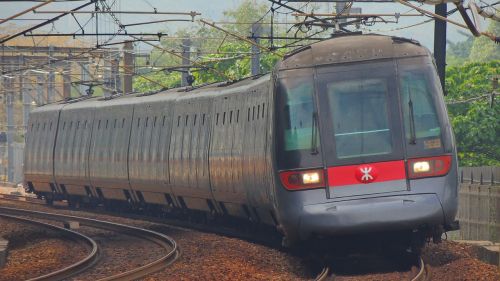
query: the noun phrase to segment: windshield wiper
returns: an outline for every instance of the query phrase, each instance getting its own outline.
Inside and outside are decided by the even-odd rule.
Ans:
[[[314,155],[318,154],[319,152],[317,146],[318,138],[317,134],[318,128],[317,122],[318,124],[318,116],[316,112],[313,112],[312,119],[312,127],[311,146],[311,154]]]
[[[410,93],[409,95],[409,104],[408,102],[409,109],[410,127],[410,139],[409,143],[412,144],[416,144],[416,140],[415,123],[414,112],[413,108],[413,104]]]

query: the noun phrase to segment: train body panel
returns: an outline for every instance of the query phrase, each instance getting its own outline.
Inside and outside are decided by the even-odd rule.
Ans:
[[[57,130],[59,119],[59,111],[65,105],[53,104],[38,109],[32,113],[28,127],[24,166],[25,180],[30,183],[28,188],[33,189],[36,183],[38,189],[47,192],[53,192],[56,188],[54,176],[54,145],[57,135]]]
[[[277,65],[273,73],[236,82],[215,84],[192,88],[174,89],[150,95],[131,95],[108,100],[92,99],[71,104],[41,107],[33,112],[30,124],[59,121],[60,139],[55,132],[45,133],[30,129],[27,141],[26,179],[36,192],[43,194],[62,191],[46,186],[64,187],[67,196],[90,196],[106,203],[108,199],[126,201],[133,205],[161,204],[168,209],[201,210],[215,214],[235,216],[276,226],[290,241],[320,236],[392,231],[426,231],[426,238],[432,233],[454,228],[457,209],[457,164],[454,140],[432,58],[429,51],[413,41],[395,37],[365,35],[334,38],[305,47],[289,54]],[[39,166],[40,151],[49,151],[55,140],[55,181],[49,171]],[[78,118],[91,121],[90,132],[73,129]],[[69,131],[64,128],[64,121],[73,128]],[[83,155],[88,148],[88,163]]]

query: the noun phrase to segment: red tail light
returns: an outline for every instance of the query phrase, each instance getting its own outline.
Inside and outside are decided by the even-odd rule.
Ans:
[[[320,169],[316,169],[312,170],[292,171],[280,172],[280,178],[282,183],[286,189],[291,190],[302,190],[307,189],[320,188],[325,187],[325,181],[324,170]]]
[[[452,158],[451,155],[447,155],[443,156],[433,157],[410,159],[408,161],[408,168],[409,178],[412,179],[430,177],[441,176],[445,175],[449,172],[451,165]]]

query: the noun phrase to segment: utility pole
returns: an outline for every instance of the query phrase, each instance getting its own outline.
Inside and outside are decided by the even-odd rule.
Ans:
[[[134,57],[133,50],[134,50],[132,42],[127,42],[124,44],[123,51],[124,52],[123,59],[123,68],[124,72],[123,79],[123,93],[125,94],[129,94],[133,92],[132,77],[133,77],[134,69]]]
[[[65,100],[70,98],[71,96],[71,67],[72,65],[70,61],[69,61],[64,64],[63,73],[63,99]],[[71,54],[70,52],[69,57]]]
[[[6,101],[7,128],[7,148],[8,160],[7,181],[11,183],[14,179],[14,157],[13,144],[15,131],[14,116],[13,112],[14,106],[14,99],[13,86],[12,79],[8,79],[8,83],[6,83],[5,88],[7,90]],[[10,68],[13,69],[13,67],[11,64]]]
[[[260,51],[258,47],[257,46],[259,43],[260,39],[259,39],[261,31],[261,25],[258,23],[254,23],[252,26],[252,38],[256,45],[252,45],[251,48],[252,53],[251,68],[251,72],[252,76],[260,74]]]
[[[51,45],[49,46],[48,57],[49,61],[48,62],[49,72],[48,77],[47,96],[47,102],[50,103],[54,102],[55,92],[55,78],[54,69],[53,71],[54,66],[52,62],[53,52],[54,47],[55,46]]]
[[[190,64],[191,59],[190,61],[191,40],[189,39],[183,39],[182,44],[182,65],[186,66]],[[181,86],[184,87],[189,85],[188,80],[189,70],[190,69],[186,67],[185,69],[184,67],[181,73]]]
[[[437,71],[440,79],[444,94],[446,95],[445,89],[446,51],[446,39],[447,27],[446,22],[442,20],[437,19],[435,20],[434,35],[434,55],[436,63]],[[446,3],[442,4],[435,5],[435,14],[445,17],[447,16],[447,4]]]

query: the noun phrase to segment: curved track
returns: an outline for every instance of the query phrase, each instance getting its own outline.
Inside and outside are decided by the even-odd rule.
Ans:
[[[36,217],[40,219],[46,219],[62,221],[76,221],[83,225],[90,226],[90,227],[104,229],[133,236],[151,241],[166,250],[166,254],[154,261],[145,265],[111,276],[101,279],[102,280],[135,280],[156,272],[166,267],[176,260],[180,255],[180,250],[173,239],[161,233],[149,230],[131,226],[88,218],[51,213],[28,210],[3,207],[0,207],[0,212],[21,216],[25,216]]]
[[[411,279],[411,281],[425,281],[429,280],[429,275],[426,266],[423,261],[421,257],[419,257],[418,260],[419,265],[418,263],[419,270],[416,276]],[[335,276],[332,272],[330,266],[326,265],[322,269],[320,273],[316,276],[315,281],[327,281],[327,280],[331,281],[335,280]]]
[[[74,240],[79,240],[90,246],[91,250],[89,254],[83,259],[71,265],[61,269],[35,278],[29,279],[31,281],[45,281],[60,280],[68,278],[76,275],[89,269],[94,266],[97,262],[99,258],[99,249],[97,244],[94,240],[89,237],[74,231],[60,227],[45,223],[15,216],[8,215],[4,214],[0,214],[0,217],[19,221],[23,223],[35,225],[54,230],[61,232],[67,236]]]
[[[419,269],[420,267],[418,274],[410,281],[424,281],[428,280],[428,272],[426,266],[423,261],[422,258],[419,258]]]

